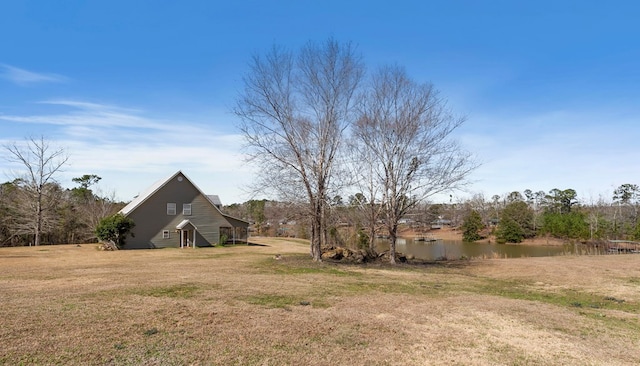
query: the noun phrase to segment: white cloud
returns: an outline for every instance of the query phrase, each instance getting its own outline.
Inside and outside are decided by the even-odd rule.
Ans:
[[[623,183],[640,183],[640,151],[636,147],[636,140],[640,133],[637,113],[626,111],[612,111],[605,108],[593,109],[585,108],[579,111],[553,111],[530,115],[488,115],[474,117],[474,125],[463,129],[460,139],[465,147],[478,155],[483,165],[472,174],[471,179],[476,181],[471,190],[492,195],[527,189],[548,191],[553,188],[565,189],[574,188],[580,196],[601,195],[609,197],[614,188]],[[486,125],[501,126],[490,130],[480,128]]]
[[[61,75],[50,73],[37,73],[5,64],[0,64],[0,70],[2,70],[0,77],[8,80],[20,86],[25,86],[38,83],[56,83],[65,82],[69,79]]]
[[[25,116],[5,115],[0,115],[0,120],[24,123],[54,125],[58,125],[70,127],[83,127],[87,128],[91,127],[106,128],[112,127],[137,128],[170,131],[176,131],[177,127],[175,123],[151,119],[140,115],[140,110],[128,109],[110,105],[66,100],[51,100],[40,102],[40,104],[60,106],[72,108],[63,114],[46,114]]]
[[[87,174],[97,174],[103,178],[100,183],[115,191],[117,197],[122,200],[129,200],[156,180],[181,169],[194,179],[195,183],[208,193],[220,195],[226,203],[241,202],[245,199],[243,188],[250,180],[250,173],[243,162],[243,155],[237,150],[241,143],[241,136],[234,134],[221,134],[214,125],[203,125],[180,120],[156,119],[146,116],[143,111],[123,108],[116,106],[67,100],[63,101],[47,101],[46,104],[70,107],[69,111],[63,113],[16,116],[0,115],[0,119],[41,129],[43,124],[53,128],[52,133],[55,137],[55,144],[64,147],[71,156],[60,183],[67,187],[73,186],[71,178]]]

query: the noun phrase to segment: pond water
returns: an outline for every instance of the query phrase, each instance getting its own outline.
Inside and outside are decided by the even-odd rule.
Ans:
[[[450,259],[458,259],[462,257],[473,258],[473,257],[498,258],[536,257],[575,254],[577,250],[580,254],[604,254],[595,247],[586,248],[579,246],[570,245],[558,246],[540,246],[509,244],[470,243],[459,241],[443,240],[439,240],[431,242],[427,241],[415,241],[411,239],[398,238],[397,243],[396,250],[406,255],[412,255],[416,258],[427,260],[433,260],[445,258]],[[379,252],[385,251],[389,249],[389,240],[385,239],[376,239],[376,250]]]

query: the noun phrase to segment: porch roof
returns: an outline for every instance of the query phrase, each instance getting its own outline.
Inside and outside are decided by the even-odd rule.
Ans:
[[[176,229],[182,230],[186,227],[190,225],[194,230],[197,230],[197,227],[187,219],[185,219],[176,226]]]

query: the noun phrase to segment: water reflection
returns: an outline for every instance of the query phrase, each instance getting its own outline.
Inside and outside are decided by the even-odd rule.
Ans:
[[[573,245],[555,246],[535,246],[529,245],[507,244],[467,243],[467,242],[447,240],[439,240],[431,242],[417,241],[411,239],[397,238],[397,251],[408,255],[412,255],[419,259],[432,260],[445,258],[450,259],[481,257],[515,258],[520,257],[536,257],[575,254],[577,250],[580,254],[599,254],[597,248],[585,248]],[[388,250],[390,242],[386,239],[376,239],[376,248],[379,252]]]

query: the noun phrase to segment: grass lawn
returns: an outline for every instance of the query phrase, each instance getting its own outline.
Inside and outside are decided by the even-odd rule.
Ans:
[[[307,245],[298,241],[253,238],[265,246],[253,246],[101,252],[94,245],[0,248],[0,364],[201,365],[452,365],[632,365],[640,363],[640,255],[582,256],[479,260],[390,267],[384,264],[354,265],[311,262]]]

